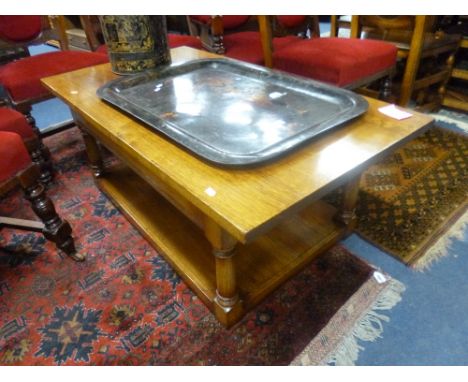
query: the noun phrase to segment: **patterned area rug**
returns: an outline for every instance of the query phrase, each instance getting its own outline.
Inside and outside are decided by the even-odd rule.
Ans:
[[[462,133],[457,133],[441,127],[434,127],[423,135],[407,144],[377,164],[365,171],[361,179],[359,199],[357,208],[358,222],[356,230],[358,234],[380,248],[408,264],[422,267],[432,260],[431,256],[426,257],[428,251],[442,235],[458,221],[455,228],[462,228],[466,223],[465,212],[467,208],[468,192],[468,137]],[[340,195],[336,194],[328,198],[333,205],[339,203]]]
[[[72,224],[78,250],[87,254],[86,262],[76,263],[56,251],[53,245],[37,234],[4,229],[0,232],[0,365],[283,365],[291,364],[351,363],[357,358],[357,338],[374,339],[379,337],[384,316],[377,314],[377,310],[388,309],[400,300],[401,284],[384,276],[377,277],[374,269],[339,246],[318,258],[302,272],[285,284],[230,330],[223,328],[205,306],[169,266],[96,187],[86,164],[83,143],[77,129],[73,128],[46,139],[46,143],[51,149],[58,172],[54,187],[48,191],[59,213]],[[13,216],[34,217],[28,206],[18,192],[13,192],[0,202],[0,214]],[[362,336],[355,327],[363,327],[374,335]]]

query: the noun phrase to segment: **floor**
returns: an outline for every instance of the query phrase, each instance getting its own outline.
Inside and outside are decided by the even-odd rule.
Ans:
[[[464,239],[455,241],[449,255],[432,265],[425,273],[413,270],[354,235],[342,242],[349,250],[403,283],[406,287],[402,301],[386,314],[391,320],[385,323],[382,337],[374,342],[364,342],[356,365],[468,365],[468,322],[466,318],[468,311],[468,284],[465,279],[468,272],[468,228],[465,228]],[[39,128],[43,131],[70,120],[71,116],[66,106],[57,99],[41,103],[32,110]],[[468,122],[467,114],[464,122]]]
[[[42,133],[47,133],[71,122],[73,119],[69,110],[64,103],[57,99],[51,99],[33,105],[32,113],[36,120],[37,127],[39,128]],[[51,46],[45,45],[29,46],[30,54],[32,55],[56,51],[57,49]],[[49,110],[54,110],[53,114]]]
[[[384,324],[383,336],[373,343],[367,342],[361,345],[365,348],[360,353],[356,365],[468,365],[468,321],[466,317],[468,310],[468,284],[465,279],[468,272],[468,229],[464,229],[464,240],[454,242],[451,254],[432,265],[430,269],[424,272],[418,272],[407,267],[387,254],[382,252],[355,235],[350,236],[343,244],[352,252],[402,282],[406,288],[401,302],[391,310],[385,313],[391,320]]]

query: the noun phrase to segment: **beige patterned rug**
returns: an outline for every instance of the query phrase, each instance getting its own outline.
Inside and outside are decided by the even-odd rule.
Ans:
[[[461,234],[467,223],[466,213],[468,202],[468,139],[466,134],[454,132],[446,128],[435,126],[423,135],[413,140],[364,172],[361,178],[359,200],[357,207],[358,222],[356,232],[374,245],[409,265],[419,268],[424,268],[438,257],[443,256],[451,238]],[[332,204],[338,205],[341,199],[339,192],[327,197]]]

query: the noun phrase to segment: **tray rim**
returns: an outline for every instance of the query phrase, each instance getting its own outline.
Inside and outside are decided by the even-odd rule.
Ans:
[[[327,131],[345,124],[365,113],[368,109],[368,103],[364,97],[349,90],[304,77],[277,70],[264,67],[229,58],[204,58],[191,60],[180,63],[174,63],[158,69],[149,70],[129,76],[120,77],[108,82],[97,89],[96,94],[103,100],[114,106],[121,111],[132,116],[197,156],[212,163],[225,166],[242,166],[259,164],[284,156],[295,148],[303,145],[308,141],[321,135]],[[333,93],[338,93],[352,102],[353,107],[336,117],[329,118],[333,122],[317,132],[312,133],[310,128],[291,136],[286,139],[264,149],[248,154],[234,154],[221,151],[192,135],[187,139],[188,135],[175,124],[147,111],[142,107],[128,101],[112,89],[123,83],[137,82],[136,86],[160,78],[170,77],[171,72],[188,67],[213,64],[214,63],[226,64],[252,72],[256,72],[267,78],[274,78],[284,81],[284,77],[295,84],[303,85],[302,89],[316,88]],[[318,126],[323,125],[326,121],[322,121]],[[188,71],[179,75],[190,73]]]

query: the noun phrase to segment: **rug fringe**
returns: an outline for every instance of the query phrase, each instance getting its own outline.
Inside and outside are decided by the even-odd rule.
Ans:
[[[443,235],[427,250],[425,254],[412,265],[412,268],[419,271],[423,271],[427,270],[436,262],[449,254],[449,253],[455,240],[463,241],[465,232],[468,227],[468,210],[451,226],[451,228]]]
[[[380,294],[378,298],[373,305],[356,324],[351,333],[343,339],[341,343],[328,360],[325,360],[324,364],[329,364],[339,366],[354,365],[358,358],[359,351],[365,349],[357,341],[373,342],[380,337],[383,331],[383,322],[390,322],[389,317],[379,313],[376,311],[388,310],[394,307],[397,303],[401,301],[401,294],[405,291],[405,286],[400,282],[390,278],[388,285]]]
[[[383,314],[379,311],[389,310],[401,301],[401,294],[405,291],[405,286],[400,282],[394,279],[388,277],[384,279],[385,284],[382,284],[380,290],[375,296],[371,298],[373,301],[364,312],[348,330],[346,335],[339,339],[335,348],[332,352],[321,352],[326,348],[322,345],[328,343],[332,337],[328,335],[330,331],[334,332],[342,330],[343,325],[342,321],[353,309],[356,302],[355,297],[361,294],[367,295],[375,287],[369,287],[369,282],[376,284],[381,283],[380,277],[384,277],[380,272],[376,271],[372,277],[348,301],[340,310],[345,310],[335,315],[327,325],[328,330],[322,330],[316,337],[290,364],[294,366],[329,365],[354,365],[358,357],[360,351],[364,349],[358,342],[358,340],[371,342],[381,337],[383,330],[383,322],[389,322],[390,318]],[[377,272],[380,276],[378,279]]]

